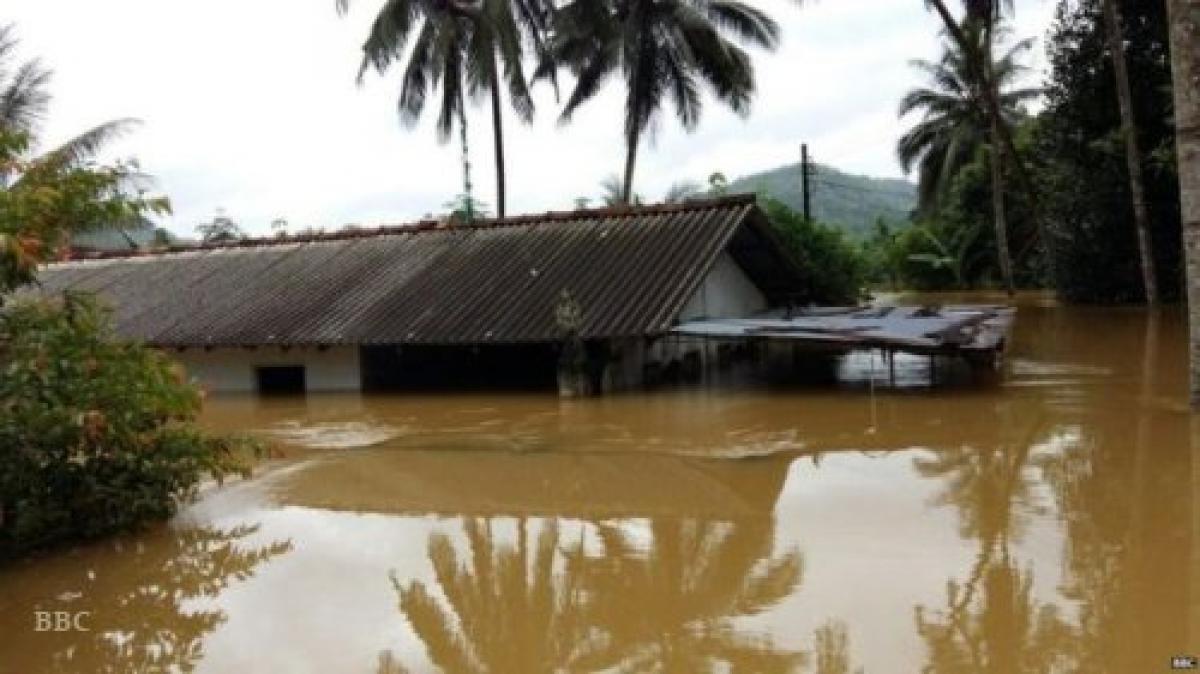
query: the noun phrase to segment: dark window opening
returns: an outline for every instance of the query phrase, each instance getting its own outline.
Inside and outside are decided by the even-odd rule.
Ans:
[[[273,394],[280,395],[305,393],[306,387],[306,375],[304,366],[265,366],[256,368],[256,376],[258,389],[261,394]]]
[[[521,344],[515,345],[472,346],[384,346],[363,348],[361,357],[364,389],[371,390],[552,390],[556,387],[559,346],[555,344]]]

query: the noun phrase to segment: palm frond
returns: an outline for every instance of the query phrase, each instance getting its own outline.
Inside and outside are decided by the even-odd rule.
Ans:
[[[9,78],[0,70],[0,129],[9,132],[32,132],[43,119],[51,97],[46,89],[52,72],[43,67],[37,59],[22,64]]]
[[[569,121],[571,117],[578,108],[593,97],[613,72],[617,64],[614,58],[615,54],[607,49],[593,55],[580,69],[576,76],[576,84],[571,94],[564,105],[561,115],[561,121]]]
[[[360,81],[368,68],[373,67],[381,74],[397,59],[402,56],[409,37],[422,15],[423,3],[418,0],[387,0],[373,21],[366,40],[363,45],[363,60],[360,68],[359,77]],[[339,8],[348,8],[348,0],[339,0]]]
[[[945,41],[943,54],[937,62],[915,61],[912,65],[929,80],[926,86],[911,90],[902,98],[898,108],[899,117],[919,112],[923,117],[897,140],[897,158],[905,172],[918,167],[918,209],[927,213],[943,200],[956,176],[985,143],[990,125],[984,99],[986,89],[991,84],[980,80],[983,76],[972,63],[990,53],[987,41],[998,39],[1007,33],[1005,26],[998,23],[999,17],[989,26],[976,17],[968,16],[961,26],[966,43],[950,40]],[[998,84],[1001,116],[1010,124],[1024,116],[1022,104],[1042,95],[1039,89],[1012,86],[1026,68],[1018,59],[1032,47],[1032,40],[1022,40],[1008,49],[1000,59],[994,59],[991,78]],[[984,0],[994,10],[1003,3]]]
[[[71,167],[94,158],[105,146],[129,133],[141,124],[140,120],[128,118],[106,122],[84,132],[42,155],[35,162],[43,170],[59,170]]]
[[[744,42],[772,50],[778,46],[780,35],[779,25],[767,14],[761,10],[746,3],[735,0],[708,0],[704,5],[704,14],[714,25],[731,33]]]
[[[403,75],[401,89],[397,104],[400,117],[403,124],[410,127],[416,123],[422,113],[430,86],[433,67],[435,43],[437,38],[435,25],[427,21],[418,36],[409,58],[408,64]]]

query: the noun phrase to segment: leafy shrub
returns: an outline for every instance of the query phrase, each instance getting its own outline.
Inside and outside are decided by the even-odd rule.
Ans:
[[[769,219],[808,274],[810,301],[819,304],[854,304],[861,298],[865,282],[865,263],[857,248],[848,241],[842,231],[808,220],[781,202],[769,199],[764,206]]]
[[[230,473],[246,473],[249,450],[258,448],[247,440],[205,437],[191,425],[200,408],[201,394],[187,382],[181,369],[162,354],[115,338],[109,316],[92,299],[68,294],[60,301],[20,301],[6,305],[0,317],[0,559],[61,542],[96,537],[171,516],[182,501],[192,496],[205,476],[219,480]]]

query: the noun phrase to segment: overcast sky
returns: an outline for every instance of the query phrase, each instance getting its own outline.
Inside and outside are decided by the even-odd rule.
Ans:
[[[103,121],[121,117],[140,117],[145,126],[113,149],[118,157],[136,156],[172,201],[175,213],[162,223],[185,236],[220,207],[251,233],[268,233],[271,220],[285,217],[292,228],[404,222],[437,211],[461,189],[460,146],[437,144],[430,113],[414,130],[401,127],[395,112],[399,73],[369,77],[361,88],[355,81],[362,38],[382,0],[356,0],[348,17],[338,18],[332,0],[7,0],[0,21],[17,23],[24,56],[40,56],[55,72],[52,109],[43,134],[49,144]],[[777,52],[755,54],[759,89],[750,117],[744,119],[722,109],[709,98],[698,131],[687,135],[666,115],[654,143],[640,153],[636,188],[654,199],[680,178],[704,181],[715,170],[733,177],[796,161],[802,140],[808,143],[815,160],[857,173],[899,177],[892,147],[905,125],[894,114],[900,96],[920,80],[906,62],[938,53],[938,19],[917,0],[814,0],[799,10],[783,0],[757,0],[783,25],[783,44]],[[538,117],[531,127],[507,118],[509,213],[572,208],[576,196],[596,197],[600,180],[622,168],[622,90],[615,81],[567,126],[557,124],[558,107],[547,87],[538,94]],[[478,104],[468,117],[477,196],[494,205],[490,115]],[[1044,36],[1053,16],[1054,0],[1017,0],[1016,35],[1037,37],[1033,65],[1044,64]]]

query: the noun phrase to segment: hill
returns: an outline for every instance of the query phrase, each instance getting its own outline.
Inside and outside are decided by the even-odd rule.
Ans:
[[[825,223],[842,227],[853,235],[866,234],[879,216],[892,223],[908,223],[911,211],[916,207],[916,185],[904,180],[848,174],[824,165],[815,165],[812,189],[812,205],[814,218]],[[799,212],[803,206],[800,163],[796,163],[736,179],[729,184],[728,192],[753,192],[779,200]]]

